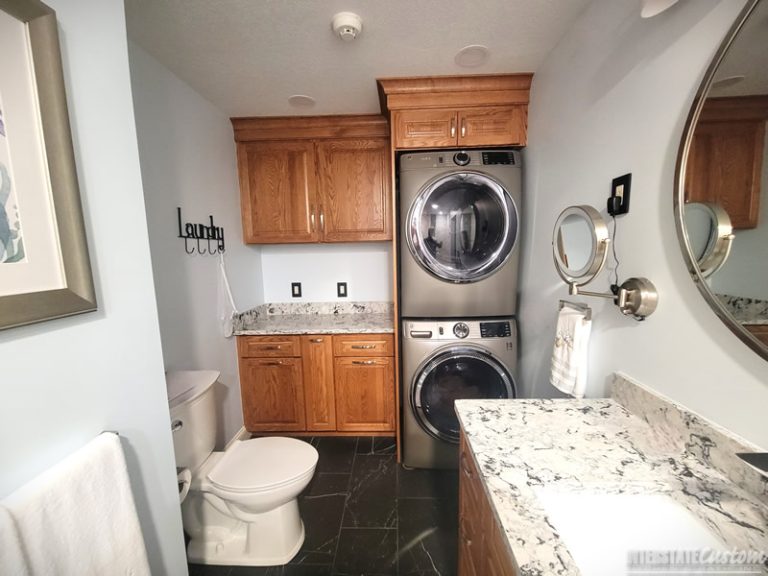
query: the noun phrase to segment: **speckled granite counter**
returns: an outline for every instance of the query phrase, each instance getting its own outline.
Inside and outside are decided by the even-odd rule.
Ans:
[[[349,303],[287,303],[265,304],[236,316],[234,320],[234,335],[314,334],[377,333],[393,333],[393,311],[392,304],[388,302],[351,302]]]
[[[735,320],[741,324],[762,325],[768,324],[768,301],[743,297],[720,294],[715,294]]]
[[[581,573],[536,496],[536,488],[546,487],[591,493],[636,494],[659,493],[668,495],[699,517],[728,547],[768,552],[768,480],[737,458],[734,453],[758,450],[693,414],[618,374],[613,381],[613,399],[569,400],[457,400],[456,408],[487,493],[523,576],[577,575]]]

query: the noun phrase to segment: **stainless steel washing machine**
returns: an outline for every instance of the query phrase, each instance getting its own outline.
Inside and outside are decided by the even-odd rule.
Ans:
[[[522,173],[519,152],[511,150],[452,150],[402,154],[399,159],[400,256],[401,316],[417,318],[507,316],[515,315],[517,294]]]
[[[403,320],[402,358],[403,366],[403,417],[402,421],[403,465],[416,468],[456,468],[458,456],[459,423],[453,406],[456,399],[499,399],[516,397],[515,373],[517,360],[517,332],[514,318],[491,319],[451,320]]]

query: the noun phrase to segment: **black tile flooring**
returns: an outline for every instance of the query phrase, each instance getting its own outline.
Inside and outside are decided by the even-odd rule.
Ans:
[[[288,565],[273,567],[240,567],[189,565],[189,576],[455,576],[457,571],[458,474],[454,471],[436,470],[407,470],[396,463],[394,439],[370,437],[349,438],[335,437],[305,438],[317,448],[320,455],[314,479],[298,499],[306,533],[305,541],[301,550]]]

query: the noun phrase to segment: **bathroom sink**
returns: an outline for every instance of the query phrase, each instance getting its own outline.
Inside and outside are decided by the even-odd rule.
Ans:
[[[550,488],[538,488],[536,492],[552,526],[556,529],[580,570],[583,576],[616,576],[634,573],[628,570],[629,551],[666,551],[711,549],[725,550],[726,546],[712,534],[703,522],[681,505],[668,496],[661,494],[598,494]],[[634,574],[642,573],[642,567],[636,565]]]

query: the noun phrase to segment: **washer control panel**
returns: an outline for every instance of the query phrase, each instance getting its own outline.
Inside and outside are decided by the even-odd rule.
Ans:
[[[403,335],[407,339],[441,340],[445,341],[511,338],[515,338],[515,318],[505,318],[501,319],[441,320],[402,320]]]
[[[481,322],[480,327],[481,337],[484,338],[511,337],[510,321],[495,321],[493,322]]]

